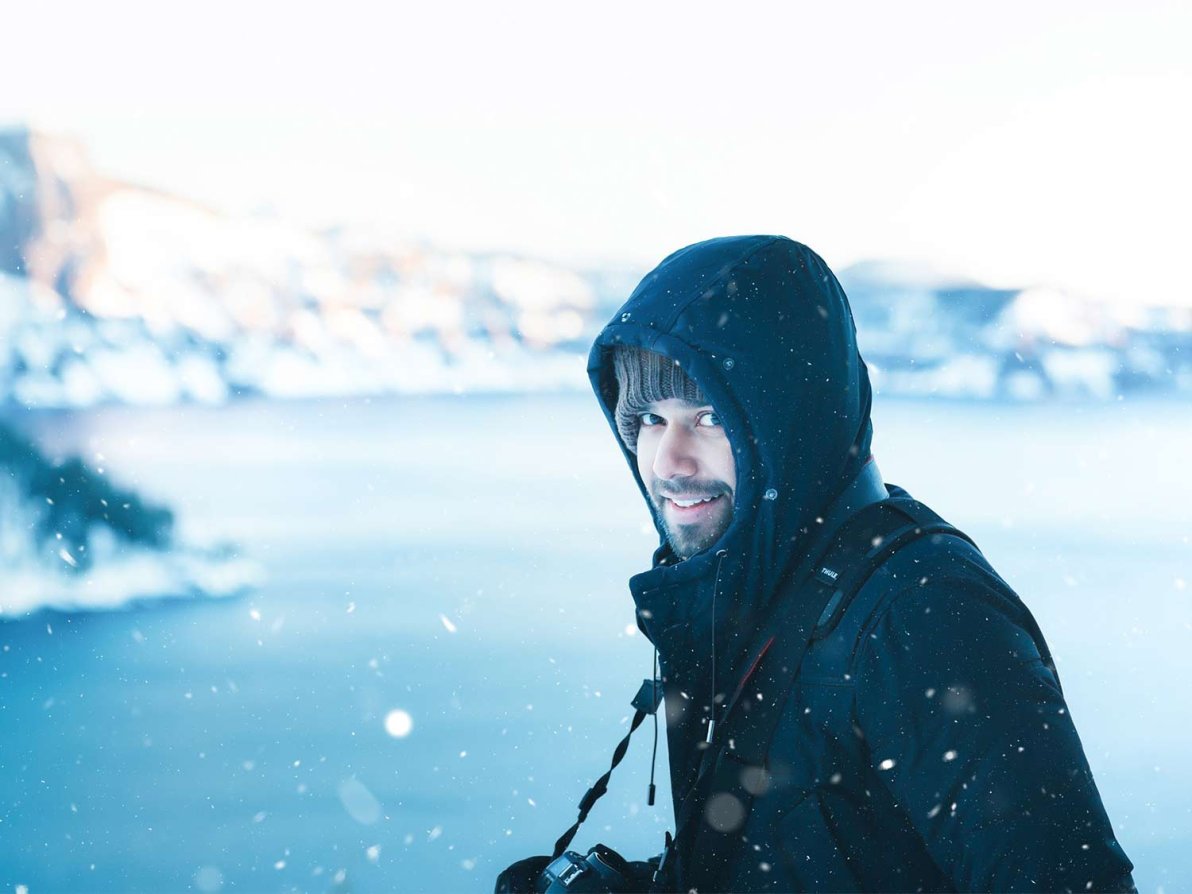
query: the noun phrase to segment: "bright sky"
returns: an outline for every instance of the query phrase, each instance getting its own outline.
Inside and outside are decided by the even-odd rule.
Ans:
[[[30,2],[3,17],[10,30],[0,62],[0,122],[24,121],[82,137],[101,170],[238,211],[267,205],[309,222],[355,221],[448,246],[508,249],[569,261],[620,260],[649,265],[688,241],[737,232],[781,232],[812,245],[836,268],[866,257],[917,259],[1002,285],[1060,285],[1100,297],[1192,304],[1187,264],[1192,230],[1192,2],[959,2],[952,0],[852,3],[543,2],[382,4],[342,0],[334,4],[211,2],[186,5],[130,0],[92,3]]]

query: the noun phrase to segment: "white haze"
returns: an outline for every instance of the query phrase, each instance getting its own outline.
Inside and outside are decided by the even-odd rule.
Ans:
[[[21,86],[0,96],[0,120],[29,122],[82,136],[103,169],[229,208],[271,207],[312,224],[350,219],[450,247],[511,249],[563,260],[653,261],[684,242],[730,232],[782,232],[815,246],[836,267],[867,257],[917,258],[1003,286],[1054,285],[1120,301],[1192,304],[1182,258],[1190,233],[1192,130],[1192,6],[1174,3],[1004,3],[984,8],[927,0],[906,4],[756,4],[732,10],[708,4],[426,4],[384,7],[352,1],[314,12],[276,4],[211,3],[185,11],[133,0],[98,7],[46,2],[4,15],[13,35],[0,61],[2,82]]]

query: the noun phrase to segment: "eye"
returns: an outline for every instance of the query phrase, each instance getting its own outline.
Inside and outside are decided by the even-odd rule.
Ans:
[[[650,427],[663,424],[664,421],[661,416],[650,412],[647,412],[639,414],[639,422],[644,427]]]
[[[697,420],[697,425],[712,427],[718,427],[722,425],[718,415],[713,411],[709,411],[700,415]]]

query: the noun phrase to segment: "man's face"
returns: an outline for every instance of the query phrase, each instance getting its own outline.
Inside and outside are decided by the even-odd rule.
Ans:
[[[736,482],[735,463],[731,447],[719,419],[710,405],[694,404],[678,398],[648,404],[647,412],[641,413],[637,447],[638,470],[663,522],[667,538],[676,555],[685,559],[713,544],[728,527],[733,513],[733,500]]]

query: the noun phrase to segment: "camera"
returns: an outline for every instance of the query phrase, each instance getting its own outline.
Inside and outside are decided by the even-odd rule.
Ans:
[[[625,894],[669,889],[669,875],[661,871],[665,862],[665,853],[645,861],[629,861],[603,844],[597,844],[585,856],[570,850],[555,858],[545,856],[531,857],[512,864],[498,876],[494,894],[563,894],[567,892],[600,892],[610,894]]]
[[[627,892],[634,888],[633,867],[623,857],[604,845],[596,844],[585,857],[574,851],[568,851],[548,864],[538,882],[538,891],[544,894],[563,894],[567,892]]]

